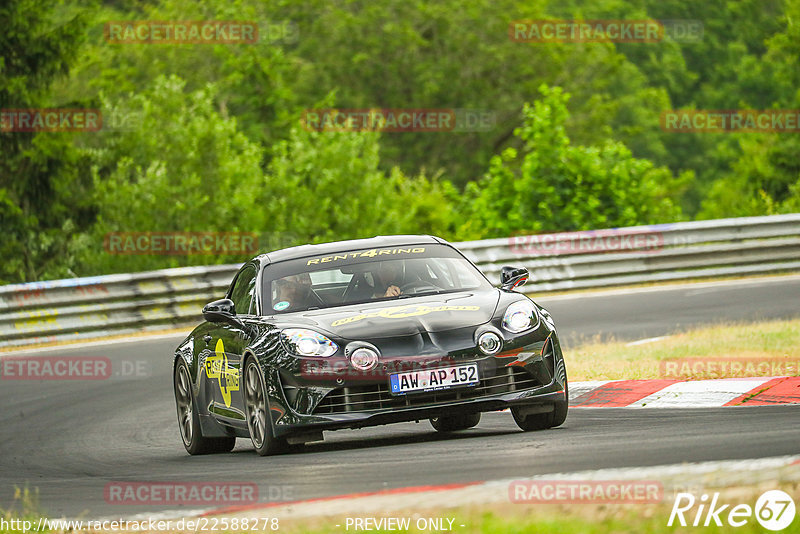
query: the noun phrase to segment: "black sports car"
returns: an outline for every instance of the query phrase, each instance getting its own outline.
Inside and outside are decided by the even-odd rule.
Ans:
[[[564,361],[553,321],[548,312],[514,289],[527,281],[527,269],[503,268],[500,288],[494,288],[476,267],[449,243],[431,236],[390,236],[290,248],[258,256],[241,267],[224,298],[203,307],[204,320],[177,348],[174,360],[174,386],[181,437],[189,454],[230,451],[237,437],[249,437],[261,456],[281,451],[289,445],[321,440],[323,431],[429,419],[436,431],[447,432],[471,428],[479,423],[481,412],[510,409],[517,426],[527,431],[562,425],[568,410],[568,385]]]

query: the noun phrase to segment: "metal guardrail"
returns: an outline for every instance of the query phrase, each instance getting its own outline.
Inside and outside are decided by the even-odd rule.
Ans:
[[[582,232],[525,236],[457,243],[457,247],[476,263],[495,284],[504,265],[525,266],[531,271],[526,293],[533,293],[675,280],[800,270],[800,214],[689,222]],[[0,347],[18,346],[52,341],[154,330],[200,322],[202,304],[222,296],[240,265],[217,265],[0,286]]]

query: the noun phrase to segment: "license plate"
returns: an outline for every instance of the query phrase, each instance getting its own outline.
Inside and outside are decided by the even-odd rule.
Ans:
[[[409,372],[390,375],[390,389],[392,394],[405,394],[411,392],[423,392],[450,389],[456,387],[476,385],[479,381],[477,363],[468,365]]]

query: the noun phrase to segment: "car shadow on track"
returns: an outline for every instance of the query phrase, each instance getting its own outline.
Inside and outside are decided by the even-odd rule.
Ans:
[[[441,433],[433,430],[427,431],[423,429],[412,431],[405,430],[400,433],[387,433],[383,435],[375,435],[374,430],[367,435],[356,435],[354,431],[330,431],[325,434],[325,441],[315,442],[292,447],[281,455],[295,455],[374,448],[453,441],[457,441],[504,436],[523,433],[515,428],[509,427],[508,429],[498,430],[483,429],[477,428],[462,431],[447,433]],[[250,454],[254,453],[252,445],[245,440],[239,440],[233,454],[244,453]],[[340,432],[348,432],[348,435],[341,434],[335,435]]]

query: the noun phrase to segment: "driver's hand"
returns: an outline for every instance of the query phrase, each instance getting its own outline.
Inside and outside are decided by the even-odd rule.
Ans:
[[[384,295],[384,297],[389,297],[398,296],[403,293],[402,292],[399,287],[394,285],[390,285],[387,289]]]

